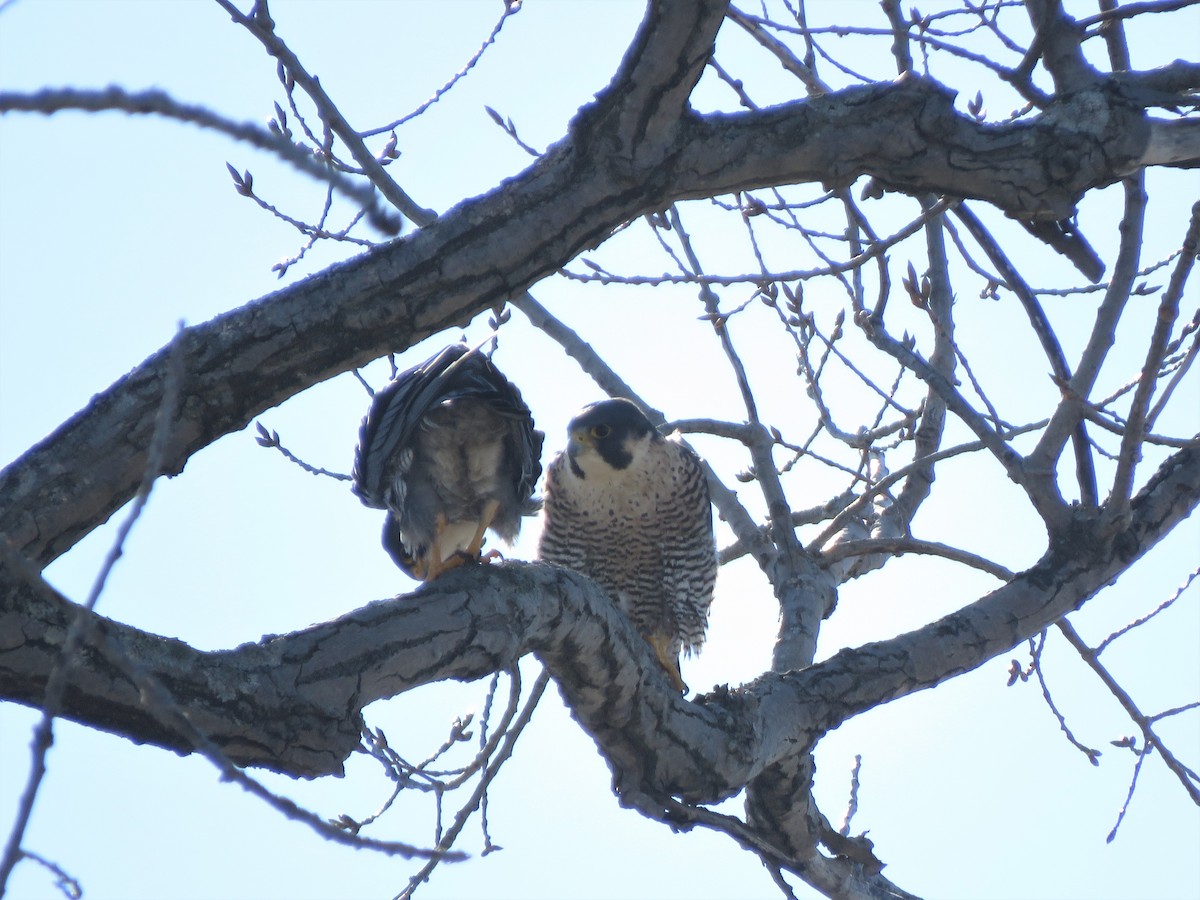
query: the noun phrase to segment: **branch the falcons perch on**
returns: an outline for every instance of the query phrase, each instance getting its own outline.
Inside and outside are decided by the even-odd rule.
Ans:
[[[1124,43],[1136,24],[1178,13],[1178,2],[1111,5],[1081,23],[1053,1],[962,3],[925,16],[885,0],[880,27],[806,23],[803,0],[752,16],[718,0],[648,0],[644,19],[593,99],[565,110],[532,166],[521,160],[440,216],[411,200],[393,176],[419,157],[405,117],[379,128],[354,127],[286,43],[262,0],[246,15],[219,1],[274,59],[283,89],[270,133],[409,215],[417,229],[185,331],[0,471],[0,696],[140,742],[303,778],[347,772],[350,755],[389,745],[362,739],[406,704],[369,705],[439,681],[489,681],[485,711],[507,683],[514,711],[528,670],[541,664],[576,723],[594,742],[620,802],[676,829],[711,826],[755,853],[790,895],[783,873],[833,898],[901,897],[866,841],[831,827],[816,800],[815,762],[854,729],[825,738],[849,719],[962,675],[1040,635],[1111,585],[1200,505],[1200,439],[1185,408],[1194,394],[1200,315],[1184,307],[1200,218],[1146,178],[1196,164],[1200,65],[1179,61],[1136,72]],[[334,594],[326,622],[214,652],[86,613],[39,574],[122,507],[140,482],[180,473],[200,450],[310,387],[362,368],[415,347],[418,358],[507,303],[526,316],[504,329],[503,374],[481,344],[449,345],[374,392],[348,477],[361,503],[382,511],[384,550],[417,587],[375,603]],[[239,134],[162,96],[73,90],[0,95],[0,110],[151,112]],[[319,241],[363,235],[358,200],[343,231],[333,202],[311,223],[267,203],[271,174],[232,168],[239,191],[302,232],[305,247],[284,268],[298,273]],[[488,785],[520,729],[483,712],[469,786],[486,826]],[[1154,730],[1160,718],[1195,708],[1164,703],[1157,717],[1125,695],[1120,704],[1142,736],[1137,764],[1159,759],[1197,801],[1197,780]],[[542,507],[537,562],[500,561],[487,540],[512,542]],[[762,600],[767,614],[754,649],[716,652]],[[731,549],[720,581],[731,600],[708,627],[718,570],[712,504]],[[537,492],[545,438],[540,423],[575,414]],[[577,316],[578,334],[527,294],[539,282]],[[701,677],[688,700],[679,658],[705,645]],[[612,398],[576,410],[580,370]],[[918,551],[950,578],[916,576],[898,557]],[[832,63],[833,40],[888,51]],[[322,412],[345,417],[339,460],[361,413],[356,403]],[[703,458],[662,426],[652,398],[704,452]],[[145,452],[156,416],[165,423],[160,466]],[[964,67],[989,82],[963,109]],[[460,831],[444,830],[438,793],[435,859]],[[64,653],[61,633],[81,622],[82,652]],[[999,584],[955,580],[963,561]],[[747,801],[741,818],[710,806],[740,795]],[[414,783],[402,760],[387,772],[399,790]],[[642,285],[664,303],[621,306]],[[1090,669],[1106,644],[1077,640]],[[48,683],[67,684],[59,711],[46,701]],[[363,513],[342,489],[336,517]],[[592,277],[560,278],[576,260]],[[375,597],[395,591],[389,566]]]

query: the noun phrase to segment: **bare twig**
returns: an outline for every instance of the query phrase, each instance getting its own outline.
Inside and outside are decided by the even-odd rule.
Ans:
[[[1160,394],[1153,407],[1146,416],[1145,429],[1151,429],[1182,380],[1199,355],[1200,347],[1200,310],[1197,310],[1190,321],[1182,330],[1180,341],[1190,332],[1193,336],[1183,358],[1176,367],[1170,380]]]
[[[283,138],[255,125],[228,120],[203,107],[181,103],[162,91],[153,90],[130,93],[115,85],[101,90],[46,89],[30,94],[0,91],[0,112],[23,111],[49,114],[65,110],[77,110],[89,112],[118,111],[134,114],[151,114],[192,124],[218,132],[274,154],[306,174],[328,183],[366,210],[372,225],[385,234],[398,234],[401,226],[396,217],[379,206],[372,191],[350,180]]]
[[[1010,581],[1016,574],[1007,568],[976,554],[941,543],[921,540],[909,537],[887,537],[857,540],[850,540],[836,545],[821,553],[821,564],[830,564],[848,558],[884,553],[900,556],[909,553],[937,556],[975,568],[1005,582]]]
[[[761,284],[765,281],[780,282],[804,281],[821,276],[834,275],[852,271],[881,256],[891,247],[918,232],[930,219],[954,207],[960,201],[944,197],[922,215],[887,237],[871,243],[866,249],[844,261],[817,268],[751,273],[736,275],[712,275],[693,273],[674,275],[666,274],[655,276],[624,276],[608,273],[581,274],[564,270],[560,273],[571,280],[588,283],[657,286],[668,284],[697,284],[708,285]]]
[[[78,880],[70,875],[55,863],[27,850],[21,850],[21,856],[47,869],[55,877],[55,885],[68,900],[80,900],[84,894],[82,886]]]
[[[53,722],[58,712],[80,649],[91,632],[94,621],[92,614],[116,562],[122,554],[126,539],[141,515],[157,477],[161,473],[165,450],[179,402],[180,386],[183,379],[186,335],[180,322],[180,330],[173,342],[146,463],[137,491],[93,582],[86,599],[80,606],[64,638],[57,663],[48,678],[42,705],[43,716],[34,730],[30,773],[18,804],[16,820],[10,832],[0,864],[0,896],[4,893],[9,876],[22,855],[20,846],[41,784],[47,772],[46,755],[53,741]]]
[[[742,28],[756,41],[775,56],[785,70],[799,79],[805,86],[810,96],[826,93],[831,89],[817,77],[810,64],[797,58],[787,46],[769,34],[763,26],[768,23],[750,16],[731,6],[727,13],[728,18]]]
[[[351,476],[343,473],[334,472],[320,467],[316,467],[302,460],[282,445],[278,432],[268,429],[259,422],[255,422],[258,435],[254,440],[262,447],[276,449],[288,460],[310,474],[329,477],[341,481],[348,481],[352,480]]]
[[[1144,624],[1173,605],[1178,598],[1185,592],[1200,574],[1200,566],[1188,574],[1185,580],[1173,594],[1151,612],[1131,622],[1109,635],[1097,645],[1094,651],[1097,656],[1112,642],[1130,631]]]
[[[1102,5],[1102,11],[1091,16],[1077,20],[1076,27],[1086,29],[1101,23],[1132,18],[1136,16],[1148,13],[1162,13],[1174,11],[1190,7],[1196,5],[1197,0],[1147,0],[1147,2],[1137,2],[1123,3],[1118,6],[1114,4],[1110,5],[1106,3]]]
[[[1047,523],[1055,524],[1065,519],[1069,511],[1053,483],[1049,487],[1032,483],[1027,461],[1008,444],[1004,434],[989,423],[967,400],[951,381],[914,350],[908,341],[897,340],[874,323],[864,321],[860,323],[871,342],[911,370],[945,401],[948,410],[956,415],[980,440],[1002,466],[1010,479],[1023,488],[1031,503]]]
[[[478,63],[487,49],[495,42],[508,19],[522,8],[522,0],[504,0],[504,9],[492,30],[472,56],[467,61],[445,84],[440,87],[425,101],[413,111],[385,125],[363,132],[362,137],[369,137],[391,131],[419,116],[436,103],[472,70]]]
[[[460,810],[451,826],[439,838],[437,846],[439,853],[435,853],[419,871],[410,878],[406,887],[397,895],[396,900],[408,900],[422,883],[428,880],[429,876],[446,855],[440,855],[440,851],[449,851],[472,814],[478,809],[486,796],[488,788],[502,766],[512,754],[517,740],[530,720],[535,709],[550,682],[549,674],[543,670],[531,689],[530,695],[519,715],[505,732],[503,744],[485,770],[472,796]]]
[[[397,784],[391,794],[373,814],[359,820],[344,814],[331,823],[356,835],[379,819],[405,790],[415,788],[420,791],[435,794],[438,809],[436,841],[442,840],[441,808],[444,797],[454,791],[487,766],[518,712],[521,690],[520,670],[509,671],[510,683],[505,710],[497,727],[488,735],[488,723],[500,675],[499,671],[493,675],[479,724],[479,749],[467,766],[447,771],[439,771],[429,768],[452,749],[471,739],[468,729],[475,720],[471,714],[456,719],[447,738],[439,748],[423,761],[415,765],[405,762],[389,745],[381,730],[364,729],[363,736],[367,753],[382,763],[389,777]]]
[[[1178,313],[1184,287],[1200,244],[1200,201],[1193,206],[1191,220],[1182,245],[1183,251],[1172,274],[1169,286],[1161,300],[1155,325],[1148,347],[1139,382],[1135,392],[1123,439],[1107,513],[1117,520],[1127,513],[1132,492],[1135,470],[1141,455],[1140,446],[1152,395]]]
[[[1113,341],[1117,325],[1129,299],[1138,268],[1142,244],[1146,202],[1143,177],[1139,176],[1125,182],[1125,212],[1120,224],[1121,244],[1111,280],[1096,315],[1088,342],[1064,391],[1064,400],[1057,408],[1046,431],[1026,460],[1029,471],[1037,473],[1043,490],[1051,489],[1055,465],[1068,439],[1076,433],[1078,419],[1082,416],[1078,399],[1089,397]]]
[[[1174,773],[1193,802],[1200,806],[1200,787],[1188,775],[1184,768],[1159,738],[1153,729],[1149,718],[1142,713],[1127,692],[1122,688],[1099,660],[1098,653],[1086,644],[1067,620],[1063,619],[1056,623],[1057,627],[1084,660],[1093,670],[1117,700],[1130,718],[1142,732],[1146,745],[1158,750],[1168,768]]]
[[[1031,657],[1031,670],[1036,676],[1045,701],[1058,722],[1060,728],[1070,743],[1086,756],[1093,766],[1098,766],[1101,752],[1082,743],[1077,739],[1067,724],[1064,715],[1060,712],[1051,695],[1042,667],[1042,659],[1046,636],[1044,631],[1035,638],[1028,640]],[[1059,624],[1060,629],[1066,623],[1063,619]]]
[[[506,118],[490,106],[485,106],[485,110],[491,119],[523,150],[535,159],[542,154],[521,139],[511,118]]]
[[[1061,386],[1070,383],[1071,373],[1060,342],[1034,293],[983,224],[964,203],[953,211],[986,254],[1020,302],[1041,345],[1056,380]],[[1087,435],[1081,418],[1071,434],[1081,501],[1087,507],[1095,507],[1098,502],[1098,492],[1094,465],[1089,448]]]
[[[1116,821],[1106,837],[1106,843],[1112,843],[1115,839],[1120,826],[1123,821],[1132,799],[1144,761],[1153,749],[1151,745],[1144,746],[1140,751],[1132,746],[1126,745],[1134,752],[1136,760],[1126,796],[1119,810]]]
[[[725,320],[720,314],[718,297],[709,285],[701,283],[700,288],[700,298],[735,377],[750,424],[759,422],[756,404],[744,364],[733,345]],[[689,235],[683,224],[677,207],[672,205],[667,214],[673,230],[687,259],[689,269],[685,274],[703,275],[703,269],[696,254]]]
[[[858,514],[862,507],[875,496],[888,490],[918,467],[968,452],[977,452],[988,448],[984,441],[975,441],[938,451],[927,458],[918,458],[908,465],[891,473],[865,491],[851,504],[841,511],[819,535],[808,543],[810,552],[814,552],[825,546],[844,526],[849,519]],[[1004,440],[1010,440],[1017,436],[1044,428],[1047,422],[1045,420],[1003,432]]]
[[[244,15],[228,0],[215,0],[235,22],[243,27],[260,42],[271,56],[277,59],[289,77],[309,96],[321,118],[346,146],[357,163],[371,182],[394,207],[418,225],[424,225],[436,218],[436,213],[420,206],[395,182],[368,148],[360,135],[349,123],[318,81],[307,71],[293,52],[275,33],[273,22],[266,16]]]

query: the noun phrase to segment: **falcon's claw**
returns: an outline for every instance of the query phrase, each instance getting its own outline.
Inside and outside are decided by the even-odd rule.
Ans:
[[[457,567],[463,563],[466,559],[458,559],[459,553],[451,554],[450,559],[444,559],[441,544],[442,539],[448,526],[448,521],[445,513],[438,513],[435,523],[433,543],[423,561],[423,574],[418,572],[420,579],[425,582],[433,581],[443,573]]]
[[[480,559],[485,533],[492,523],[499,509],[500,503],[498,499],[491,499],[485,504],[475,534],[465,550],[476,560]]]
[[[677,658],[670,651],[670,639],[665,637],[656,635],[647,637],[648,642],[654,651],[657,659],[673,686],[683,694],[688,693],[688,687],[682,679]]]
[[[457,551],[447,559],[442,561],[435,567],[431,565],[429,572],[424,580],[428,582],[449,571],[468,563],[476,562],[477,560],[463,551]]]
[[[473,536],[466,548],[453,550],[447,558],[443,558],[443,551],[441,543],[449,524],[444,513],[440,513],[435,523],[435,534],[433,544],[426,558],[421,561],[424,573],[421,568],[415,568],[420,580],[428,582],[433,580],[447,571],[469,563],[486,563],[502,557],[498,551],[492,550],[486,554],[482,554],[485,533],[495,517],[500,505],[498,500],[492,499],[485,505]]]
[[[456,551],[450,558],[443,563],[439,574],[465,564],[488,564],[497,559],[504,559],[500,551],[493,549],[482,555],[472,555],[469,549]]]

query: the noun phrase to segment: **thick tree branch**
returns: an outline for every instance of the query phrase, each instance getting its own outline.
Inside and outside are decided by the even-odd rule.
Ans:
[[[1098,88],[1065,99],[1031,122],[986,127],[954,111],[950,92],[934,82],[913,78],[854,89],[758,112],[698,117],[682,105],[702,67],[725,5],[654,4],[614,83],[575,118],[568,136],[529,169],[484,196],[465,202],[420,231],[195,327],[177,338],[188,361],[181,418],[167,451],[166,472],[178,473],[193,453],[307,387],[451,327],[459,326],[547,276],[585,249],[597,246],[621,223],[678,199],[811,180],[843,185],[862,173],[876,174],[898,189],[984,198],[1019,218],[1063,218],[1085,189],[1108,182],[1142,156],[1148,139],[1144,117],[1116,92]],[[94,398],[91,404],[0,474],[0,532],[39,564],[54,559],[128,500],[143,469],[153,414],[162,392],[168,346]]]
[[[888,187],[916,194],[927,192],[987,200],[1018,220],[1055,221],[1071,217],[1084,190],[1114,182],[1125,168],[1138,168],[1149,142],[1149,127],[1141,110],[1115,90],[1100,86],[1057,100],[1040,116],[1024,122],[1001,125],[982,124],[954,110],[954,93],[938,83],[921,77],[903,76],[894,82],[873,84],[758,111],[706,115],[692,119],[685,131],[690,135],[679,161],[679,199],[760,187],[814,181],[833,186],[848,184],[863,173],[877,175]]]
[[[1200,449],[1191,448],[1171,456],[1132,503],[1128,527],[1114,535],[1082,512],[1036,565],[965,608],[898,638],[841,651],[829,660],[798,671],[766,674],[735,692],[723,687],[690,703],[674,692],[633,627],[594,585],[573,573],[543,565],[510,563],[458,570],[411,595],[366,606],[330,623],[226,651],[208,652],[99,618],[64,698],[63,714],[85,724],[184,753],[194,749],[177,729],[145,707],[121,657],[163,684],[186,711],[190,721],[233,760],[305,777],[341,772],[343,761],[357,747],[363,706],[437,680],[472,680],[512,666],[526,652],[539,656],[557,681],[570,709],[610,762],[619,794],[639,809],[671,794],[693,803],[729,797],[774,763],[810,748],[822,734],[861,711],[971,670],[1047,627],[1108,585],[1200,503]],[[0,698],[39,705],[66,628],[77,607],[7,564],[0,569]]]
[[[1150,135],[1148,144],[1139,162],[1139,168],[1158,165],[1189,167],[1200,167],[1200,122],[1193,120],[1168,121],[1156,119],[1149,119]]]
[[[1025,6],[1036,32],[1034,41],[1026,56],[1026,62],[1017,68],[1030,72],[1039,60],[1052,77],[1057,91],[1067,93],[1083,89],[1096,83],[1100,74],[1088,64],[1084,57],[1081,46],[1083,29],[1064,12],[1061,0],[1026,0]]]

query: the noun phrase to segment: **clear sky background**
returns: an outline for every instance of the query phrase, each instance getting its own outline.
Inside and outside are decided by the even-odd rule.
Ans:
[[[178,320],[199,323],[280,287],[271,264],[297,252],[298,234],[235,193],[224,163],[251,170],[260,193],[294,216],[316,217],[323,190],[257,152],[188,126],[115,114],[0,117],[0,461],[11,461],[173,336]],[[867,829],[894,882],[921,895],[952,898],[1200,897],[1200,815],[1158,759],[1149,759],[1116,842],[1104,843],[1127,791],[1133,757],[1107,743],[1135,730],[1091,674],[1053,637],[1045,670],[1079,739],[1106,752],[1096,768],[1065,741],[1034,684],[1006,687],[1009,658],[846,723],[819,745],[817,797],[835,822],[844,811],[855,754],[863,755],[856,833]],[[198,453],[180,478],[160,482],[97,609],[106,616],[213,650],[310,625],[411,588],[378,546],[379,513],[363,508],[343,483],[309,476],[254,443],[252,427]],[[208,764],[59,721],[46,781],[24,844],[80,879],[89,898],[393,897],[417,865],[329,844],[228,783]],[[417,894],[427,898],[778,897],[759,861],[719,834],[677,834],[618,807],[605,763],[550,690],[490,796],[490,834],[504,850],[481,858],[477,826],[460,843],[473,859],[441,868]],[[539,2],[515,15],[473,74],[402,132],[394,176],[422,205],[442,211],[518,172],[530,161],[486,116],[485,103],[514,120],[524,141],[540,149],[561,137],[572,114],[610,79],[644,11],[632,0]],[[159,88],[237,120],[265,122],[280,94],[272,60],[213,3],[19,0],[0,10],[0,90],[61,86]],[[500,2],[278,2],[271,6],[279,31],[359,128],[385,123],[421,104],[457,70],[491,30]],[[600,288],[551,278],[533,290],[669,418],[745,418],[693,288]],[[845,589],[819,654],[901,633],[970,602],[996,585],[983,574],[908,556]],[[920,513],[918,536],[952,541],[1019,570],[1041,555],[1042,529],[996,467],[965,460],[940,468],[934,498]],[[1051,385],[1023,317],[1012,301],[978,301],[980,279],[958,273],[959,323],[973,362],[1013,421],[1035,420]],[[745,560],[722,570],[706,651],[683,668],[693,688],[747,681],[768,667],[776,613],[763,577]],[[1196,585],[1172,609],[1105,656],[1122,682],[1149,713],[1195,700],[1200,689]],[[514,313],[496,361],[519,384],[554,452],[574,411],[599,395],[594,385]],[[309,462],[346,473],[368,397],[352,376],[339,377],[260,417]],[[1072,621],[1093,642],[1169,597],[1199,560],[1200,525],[1193,519]],[[411,759],[434,750],[456,716],[482,706],[485,685],[441,685],[372,706],[367,716]],[[353,758],[344,777],[303,784],[257,772],[264,782],[327,817],[371,814],[389,791],[376,762]],[[737,323],[766,415],[783,420],[799,404],[780,336]],[[0,828],[7,828],[26,777],[33,711],[0,705]],[[1147,241],[1161,256],[1178,245],[1200,182],[1195,174],[1150,177],[1155,210]],[[728,27],[719,48],[764,104],[799,96],[799,86]],[[1134,47],[1135,68],[1196,56],[1200,10],[1171,17]],[[46,570],[48,579],[71,598],[82,599],[113,536],[112,522]],[[402,798],[371,836],[433,844],[429,797]],[[624,273],[668,271],[670,262],[626,235],[595,256]],[[1111,187],[1084,204],[1090,238],[1109,257],[1121,194]],[[1074,298],[1049,305],[1072,358],[1090,324],[1091,302]],[[706,233],[701,257],[712,271],[752,271],[744,245]],[[1015,237],[1035,284],[1076,281],[1044,248]],[[1160,730],[1184,761],[1200,761],[1200,716],[1165,721]],[[1193,371],[1162,431],[1196,432],[1200,387]],[[48,874],[23,863],[9,886],[13,900],[52,896]],[[285,284],[356,252],[351,246],[322,244],[288,274]],[[1123,383],[1140,365],[1142,316],[1129,355],[1116,355],[1099,393]],[[814,506],[843,486],[815,470],[792,504]],[[715,440],[695,443],[728,478],[746,461]],[[829,16],[882,23],[873,2],[818,6]],[[860,70],[887,79],[894,66],[884,44],[854,62]],[[702,108],[734,108],[735,98],[707,77],[695,101]],[[538,529],[532,521],[510,555],[530,558]],[[412,350],[401,363],[423,359],[457,332]],[[683,211],[699,228],[710,214],[703,204]],[[1157,296],[1131,308],[1131,319],[1157,307]],[[722,296],[731,307],[750,293],[741,287]],[[989,96],[997,118],[1015,103]],[[388,376],[380,363],[366,373],[377,384]],[[975,83],[951,83],[969,100]],[[1184,315],[1197,306],[1194,278]]]

